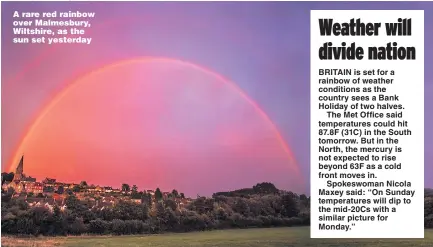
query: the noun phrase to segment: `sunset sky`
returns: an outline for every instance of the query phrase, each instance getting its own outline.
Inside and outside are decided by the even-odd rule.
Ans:
[[[263,181],[273,182],[280,188],[302,193],[308,193],[309,173],[310,58],[309,45],[310,9],[425,9],[425,30],[431,30],[433,25],[433,3],[370,2],[356,3],[291,2],[281,3],[150,3],[140,2],[118,3],[51,2],[23,3],[2,2],[2,172],[16,165],[21,154],[25,154],[24,163],[25,172],[40,179],[50,176],[66,182],[79,182],[85,179],[88,183],[119,187],[123,183],[136,184],[140,190],[159,187],[163,190],[177,189],[190,196],[209,195],[214,192],[249,187]],[[97,12],[87,36],[94,38],[90,45],[62,45],[12,44],[12,16],[15,11],[66,11],[73,10]],[[433,70],[427,69],[433,65],[433,48],[426,45],[433,42],[433,34],[425,31],[425,96],[433,93]],[[425,151],[433,148],[433,110],[427,106],[433,104],[432,97],[425,97]],[[425,186],[433,187],[433,153],[425,152]]]

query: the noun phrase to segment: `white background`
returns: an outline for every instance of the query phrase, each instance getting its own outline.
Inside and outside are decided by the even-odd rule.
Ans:
[[[369,10],[335,11],[311,11],[311,171],[311,238],[424,238],[424,233],[424,76],[424,11],[373,11]],[[399,146],[403,148],[403,152],[397,155],[397,163],[402,163],[402,170],[374,170],[378,181],[382,181],[386,184],[386,180],[408,181],[412,182],[412,187],[405,189],[417,190],[410,205],[398,205],[396,213],[379,213],[389,216],[387,221],[359,222],[349,231],[339,230],[319,230],[319,224],[318,217],[324,213],[319,213],[319,189],[326,188],[326,179],[319,179],[319,161],[318,124],[319,120],[328,121],[326,110],[319,110],[318,90],[319,86],[331,86],[318,83],[319,79],[327,76],[319,76],[318,69],[328,69],[332,68],[367,70],[372,69],[395,70],[396,75],[388,78],[395,78],[394,83],[388,86],[380,85],[387,88],[386,96],[396,94],[400,96],[400,102],[388,102],[390,103],[403,104],[403,120],[408,120],[408,127],[412,132],[412,136],[399,136]],[[382,23],[378,36],[320,36],[319,23],[319,18],[333,18],[335,22],[348,22],[353,18],[361,18],[362,22]],[[399,46],[414,46],[416,50],[416,60],[368,60],[368,46],[385,46],[389,42],[397,42]],[[326,42],[332,42],[334,46],[340,46],[343,41],[349,46],[352,42],[364,48],[364,60],[320,60],[318,55],[320,47]],[[387,36],[385,32],[385,22],[397,22],[397,18],[412,18],[412,36]],[[360,93],[341,93],[341,95],[368,95]],[[376,196],[371,196],[367,191],[366,196],[356,198],[379,198]],[[370,93],[370,98],[380,93]],[[377,78],[381,76],[363,77],[361,78]],[[359,118],[355,121],[371,121]],[[353,213],[339,213],[347,216]],[[385,165],[392,162],[379,162]],[[358,76],[344,77],[340,78],[353,78]],[[321,162],[332,164],[339,162]],[[326,95],[337,95],[340,93],[328,94]],[[331,138],[331,136],[321,136],[325,138]],[[376,105],[377,102],[367,102]],[[344,190],[355,188],[340,188]],[[370,214],[377,216],[378,212]],[[366,153],[357,153],[364,156]],[[343,114],[342,110],[337,111]],[[347,198],[344,194],[342,198]],[[386,112],[375,110],[377,112]],[[335,138],[344,138],[340,136]],[[321,223],[330,223],[325,221]],[[362,83],[358,85],[362,87]]]

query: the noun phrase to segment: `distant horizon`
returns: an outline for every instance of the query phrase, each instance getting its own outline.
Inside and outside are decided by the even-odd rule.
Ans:
[[[56,177],[46,177],[40,178],[34,177],[23,172],[23,175],[25,175],[25,177],[30,177],[36,179],[36,182],[40,181],[41,182],[42,182],[46,179],[55,179],[56,183],[69,184],[79,185],[83,182],[86,182],[87,186],[90,187],[92,186],[106,188],[104,187],[109,187],[113,189],[122,189],[122,185],[124,184],[128,184],[130,186],[137,186],[138,191],[144,191],[160,189],[163,192],[170,192],[174,190],[178,190],[176,188],[168,189],[161,189],[160,187],[152,188],[145,188],[140,190],[140,187],[132,183],[125,182],[121,182],[119,187],[112,185],[98,184],[88,183],[88,180],[84,179],[78,180],[77,182],[63,181],[57,180]],[[228,192],[235,191],[243,189],[247,189],[252,188],[256,185],[263,183],[270,183],[274,184],[270,181],[260,181],[262,182],[257,182],[249,187],[235,188],[233,188],[229,190],[222,190],[213,192],[211,195],[204,195],[207,197],[211,197],[213,194],[221,192]],[[0,173],[15,174],[16,170],[19,165],[18,163],[17,167],[15,167],[14,171],[8,172],[3,171]],[[295,191],[291,191],[292,192],[297,194],[300,195],[304,194],[310,196],[309,193],[298,193]],[[24,160],[24,153],[21,158],[20,163]],[[276,188],[281,191],[282,191],[286,191],[281,189],[277,187]],[[289,192],[291,190],[285,190]],[[192,198],[192,196],[188,197]]]
[[[123,184],[127,184],[132,187],[136,184],[125,182],[121,182],[119,186],[110,185],[98,184],[89,183],[88,180],[84,179],[80,180],[76,182],[64,181],[59,181],[54,177],[48,177],[40,178],[34,177],[23,172],[23,174],[27,177],[35,178],[37,182],[41,182],[46,179],[56,179],[56,183],[81,185],[79,184],[82,182],[86,182],[87,186],[90,187],[92,186],[104,188],[105,187],[109,187],[113,189],[119,189],[121,190]],[[262,182],[257,182],[249,187],[235,188],[232,189],[227,191],[226,190],[216,191],[214,192],[210,195],[199,195],[202,196],[211,197],[213,194],[221,192],[228,192],[235,191],[243,189],[249,189],[254,187],[255,185],[263,183],[269,183],[273,184],[272,182],[268,181],[260,181]],[[162,192],[170,192],[174,190],[178,190],[176,188],[166,189],[161,189],[160,187],[150,188],[145,188],[141,189],[138,185],[137,187],[138,191],[146,191],[151,190],[153,191],[159,188]],[[295,193],[299,195],[302,195],[302,193],[297,193],[296,191],[284,190],[280,188],[276,187],[278,190],[283,191],[289,191]],[[1,174],[5,173],[9,174],[12,173],[16,174],[15,173],[14,171],[10,172],[6,172],[2,171]],[[310,196],[309,193],[305,193],[306,196]],[[193,198],[193,195],[189,195],[188,197]]]
[[[42,181],[47,178],[56,179],[56,182],[58,182],[66,184],[75,184],[79,185],[81,182],[85,181],[89,187],[90,186],[109,187],[110,187],[114,189],[121,189],[123,183],[132,186],[136,184],[126,182],[122,182],[121,181],[120,186],[117,187],[113,185],[95,184],[86,182],[89,180],[83,179],[76,182],[64,181],[59,181],[54,177],[47,177],[41,178],[33,177],[24,173],[24,175],[31,177],[36,179],[36,181]],[[224,190],[225,191],[217,191],[213,192],[211,196],[215,193],[222,192],[227,192],[234,191],[242,189],[252,188],[256,185],[262,183],[273,183],[270,181],[261,181],[251,185],[250,187],[234,188],[228,191]],[[138,191],[156,190],[158,188],[162,190],[162,192],[168,192],[173,190],[173,189],[177,190],[176,188],[168,189],[161,189],[160,187],[150,188],[146,188],[142,189],[138,186],[137,185]],[[290,191],[299,195],[305,194],[306,196],[310,196],[310,190],[306,193],[297,193],[296,191],[286,190],[281,189],[282,188],[275,187],[279,190],[287,191]],[[0,173],[15,173],[14,171],[10,172],[7,172],[3,171]],[[433,187],[425,187],[425,189],[429,189],[433,190]],[[192,197],[191,194],[189,197],[193,198]]]

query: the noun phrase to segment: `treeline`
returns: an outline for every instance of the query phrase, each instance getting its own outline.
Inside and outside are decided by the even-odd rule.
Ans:
[[[218,229],[260,227],[295,226],[309,224],[309,198],[289,192],[285,192],[265,194],[256,194],[248,192],[240,196],[215,195],[211,198],[200,197],[183,207],[179,207],[174,199],[161,199],[156,202],[148,201],[139,204],[129,201],[120,201],[112,207],[102,208],[91,207],[91,202],[79,200],[72,194],[65,199],[66,209],[62,210],[56,206],[51,210],[45,207],[29,207],[25,201],[13,198],[2,198],[2,234],[59,235],[100,234],[132,234],[199,231]]]
[[[424,208],[424,223],[426,228],[433,228],[433,189],[425,189],[425,193]]]
[[[274,184],[266,182],[264,182],[256,185],[251,188],[246,188],[233,191],[225,192],[220,192],[214,193],[213,197],[219,196],[240,197],[248,197],[254,195],[278,194],[280,194],[280,190],[276,188]]]
[[[128,201],[121,201],[112,207],[102,208],[95,208],[90,201],[79,200],[73,195],[69,195],[65,202],[67,207],[63,210],[56,206],[51,210],[45,207],[29,207],[25,201],[5,196],[2,199],[1,225],[3,234],[42,235],[116,234],[147,234],[171,232],[203,231],[217,229],[291,226],[310,225],[310,198],[304,195],[299,195],[289,192],[274,190],[272,184],[265,183],[257,185],[251,189],[244,189],[231,192],[225,192],[215,193],[212,198],[199,197],[184,207],[179,207],[174,199],[161,199],[156,202],[148,201],[139,204]],[[433,228],[433,196],[426,192],[425,201],[425,228]]]

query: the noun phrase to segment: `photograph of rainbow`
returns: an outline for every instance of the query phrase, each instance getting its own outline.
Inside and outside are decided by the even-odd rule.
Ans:
[[[401,241],[345,240],[318,240],[309,238],[310,186],[310,11],[317,9],[421,9],[425,11],[425,94],[433,93],[433,48],[427,44],[433,43],[433,33],[426,31],[433,27],[433,3],[427,2],[91,2],[2,2],[1,76],[2,246],[272,246],[407,246],[426,246],[433,242],[433,231],[426,230],[425,239]],[[433,191],[426,189],[425,228],[433,228]],[[433,188],[433,154],[425,152],[425,188]],[[433,148],[433,132],[428,126],[425,130],[425,150]],[[425,127],[433,124],[432,110],[426,106]],[[433,104],[432,97],[426,97],[425,106]],[[27,238],[22,235],[40,236]]]

